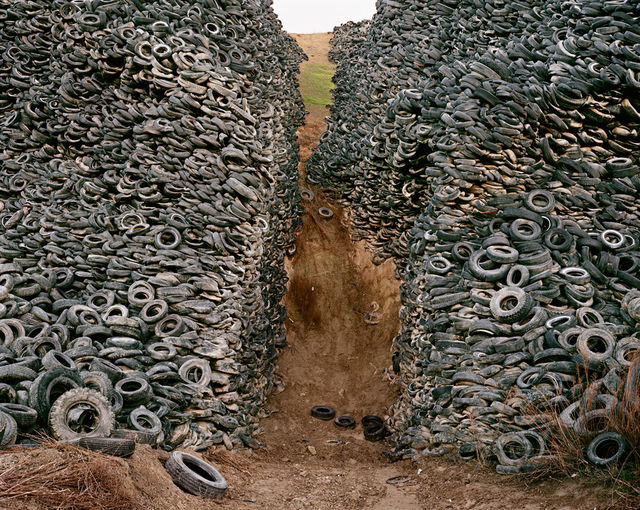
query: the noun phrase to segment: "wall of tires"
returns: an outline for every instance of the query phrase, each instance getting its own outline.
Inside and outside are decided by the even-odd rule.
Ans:
[[[297,181],[298,149],[295,135],[305,113],[296,83],[303,52],[283,30],[268,0],[137,1],[93,0],[84,2],[0,0],[0,419],[3,447],[36,430],[49,430],[61,440],[83,434],[107,436],[122,428],[169,449],[179,445],[252,445],[259,411],[273,382],[272,371],[278,347],[284,345],[282,297],[285,291],[284,252],[293,243],[301,212]]]
[[[332,53],[337,65],[335,99],[328,127],[308,166],[309,180],[330,189],[337,199],[350,206],[353,234],[367,242],[377,262],[393,256],[402,285],[402,329],[394,341],[394,369],[398,372],[403,394],[390,411],[390,421],[398,433],[398,450],[411,455],[454,455],[462,459],[493,458],[503,473],[531,470],[548,445],[546,434],[558,421],[588,443],[592,437],[625,446],[617,435],[597,436],[612,429],[609,417],[637,404],[640,361],[633,361],[640,347],[640,217],[638,213],[640,158],[640,3],[633,1],[562,2],[554,0],[524,2],[380,0],[372,22],[338,27]]]

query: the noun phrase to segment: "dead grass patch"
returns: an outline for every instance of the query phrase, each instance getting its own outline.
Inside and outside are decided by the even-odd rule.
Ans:
[[[620,464],[603,467],[596,467],[587,460],[585,451],[588,445],[597,434],[581,435],[561,421],[559,412],[547,411],[549,422],[546,427],[546,455],[536,459],[537,468],[528,478],[531,482],[547,478],[557,478],[582,476],[593,483],[608,488],[608,508],[626,510],[640,510],[640,400],[635,382],[631,380],[632,369],[619,387],[617,404],[611,408],[605,418],[607,425],[606,430],[619,433],[628,443],[628,453]],[[586,388],[580,399],[579,414],[604,407],[598,397],[601,391],[598,381],[591,382],[586,379]],[[526,413],[531,414],[541,413],[539,407],[531,406]],[[634,365],[640,369],[640,358],[635,360]]]
[[[35,507],[71,510],[138,510],[143,508],[133,494],[129,493],[123,486],[122,480],[127,464],[116,458],[78,448],[72,445],[53,442],[47,442],[42,448],[11,450],[1,457],[0,472],[0,508],[18,508]]]

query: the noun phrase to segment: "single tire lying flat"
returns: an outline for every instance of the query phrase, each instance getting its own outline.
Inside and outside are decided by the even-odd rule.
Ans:
[[[135,450],[135,442],[132,438],[83,437],[70,440],[68,442],[77,446],[93,451],[103,453],[109,455],[123,458],[127,458],[132,456]]]
[[[311,416],[315,418],[327,421],[332,420],[335,416],[335,410],[330,406],[314,406],[311,410]]]

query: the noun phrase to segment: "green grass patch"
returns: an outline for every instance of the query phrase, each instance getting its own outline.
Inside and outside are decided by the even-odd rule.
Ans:
[[[323,107],[332,103],[331,90],[333,87],[332,79],[334,72],[332,67],[315,64],[308,64],[303,66],[300,77],[300,83],[301,91],[305,105],[310,106],[318,106]]]

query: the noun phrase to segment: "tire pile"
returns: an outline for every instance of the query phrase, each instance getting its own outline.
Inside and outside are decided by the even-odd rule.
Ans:
[[[399,448],[410,454],[494,458],[503,474],[531,470],[546,449],[546,435],[555,417],[586,442],[595,436],[590,452],[609,440],[622,450],[625,441],[609,432],[609,417],[640,401],[639,333],[640,275],[639,155],[640,101],[640,3],[633,1],[486,3],[482,7],[468,1],[447,2],[381,1],[362,48],[377,49],[339,62],[338,98],[346,76],[367,77],[373,83],[363,96],[351,93],[341,106],[312,161],[311,178],[332,189],[352,207],[354,229],[375,251],[374,262],[393,255],[402,279],[402,330],[394,342],[403,394],[391,411],[391,423],[399,433]],[[359,132],[342,123],[344,118],[366,116],[371,117]],[[335,59],[345,55],[346,49],[335,49]],[[350,152],[353,158],[345,163],[342,153]],[[337,42],[350,40],[343,33]]]
[[[279,346],[284,345],[284,307],[279,303],[285,291],[284,251],[293,244],[302,211],[297,183],[298,151],[296,133],[305,112],[297,86],[298,66],[305,56],[292,38],[283,32],[269,0],[138,1],[96,0],[84,2],[0,0],[0,387],[2,446],[15,442],[15,416],[30,416],[19,424],[19,434],[49,428],[49,411],[61,395],[72,393],[56,415],[76,431],[92,419],[114,416],[101,435],[122,427],[153,435],[164,448],[225,443],[228,447],[250,445],[262,403],[273,384],[273,363]],[[101,414],[102,396],[111,408]]]

